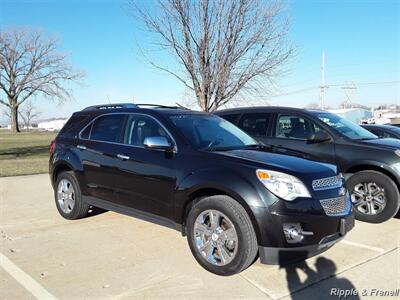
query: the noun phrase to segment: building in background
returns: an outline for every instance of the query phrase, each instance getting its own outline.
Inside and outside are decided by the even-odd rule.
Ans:
[[[53,120],[45,121],[38,123],[38,128],[39,130],[48,131],[59,131],[64,126],[68,119],[57,119]]]

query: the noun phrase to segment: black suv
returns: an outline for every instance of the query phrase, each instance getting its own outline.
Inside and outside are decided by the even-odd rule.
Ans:
[[[344,179],[335,166],[286,155],[271,152],[237,127],[217,116],[188,110],[158,106],[148,108],[130,104],[117,104],[90,107],[73,114],[51,145],[50,176],[54,189],[57,209],[64,218],[75,219],[87,216],[90,210],[97,207],[137,217],[175,229],[187,236],[190,249],[197,260],[205,269],[220,275],[229,275],[237,273],[249,267],[259,254],[262,263],[279,264],[306,258],[324,251],[340,240],[354,225],[349,196],[344,187]]]
[[[381,223],[391,218],[398,212],[400,204],[399,194],[400,182],[400,141],[392,139],[380,139],[375,135],[355,124],[337,115],[322,110],[311,110],[283,107],[253,107],[249,108],[239,108],[217,112],[217,114],[233,123],[262,143],[278,148],[282,151],[286,150],[294,155],[304,155],[309,158],[336,164],[345,176],[353,205],[356,219],[373,223]]]

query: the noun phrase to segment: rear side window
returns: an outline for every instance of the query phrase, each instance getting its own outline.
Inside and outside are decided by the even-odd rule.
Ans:
[[[116,114],[112,115],[108,115],[102,116],[96,119],[93,124],[91,130],[90,135],[90,139],[92,140],[117,143],[120,142],[125,118],[125,115],[121,114]],[[85,129],[83,133],[87,134]]]
[[[229,114],[225,115],[221,115],[220,117],[234,124],[236,124],[236,121],[238,117],[238,114]]]
[[[252,114],[244,114],[240,120],[239,125],[240,128],[249,134],[253,136],[266,136],[269,122],[270,118],[270,114],[260,113],[256,113]]]

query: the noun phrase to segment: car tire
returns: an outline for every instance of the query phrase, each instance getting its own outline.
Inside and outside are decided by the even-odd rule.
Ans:
[[[355,218],[358,220],[370,223],[381,223],[390,219],[398,212],[400,204],[399,197],[399,191],[394,181],[386,175],[377,171],[361,171],[351,176],[347,181],[347,186],[351,196]],[[375,213],[367,213],[370,211],[374,212],[375,209]],[[379,193],[379,197],[375,196]],[[382,207],[382,202],[385,205]]]
[[[66,219],[73,220],[82,218],[87,216],[89,211],[89,205],[82,201],[81,190],[73,171],[66,171],[59,174],[56,181],[54,190],[55,196],[55,200],[57,208],[60,214]]]
[[[192,207],[187,218],[187,235],[188,243],[193,254],[200,265],[207,270],[218,275],[227,276],[233,275],[244,270],[253,264],[258,253],[258,246],[255,232],[249,216],[243,207],[236,201],[230,197],[223,195],[218,195],[203,198],[196,202]]]

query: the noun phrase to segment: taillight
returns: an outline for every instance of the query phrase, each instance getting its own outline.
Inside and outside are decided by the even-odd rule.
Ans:
[[[50,144],[50,153],[51,155],[54,154],[55,149],[56,145],[56,141],[57,140],[53,139]]]

